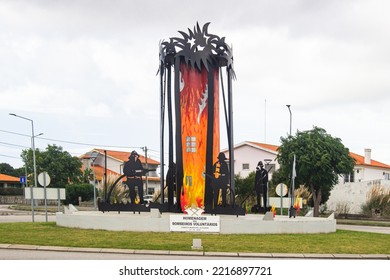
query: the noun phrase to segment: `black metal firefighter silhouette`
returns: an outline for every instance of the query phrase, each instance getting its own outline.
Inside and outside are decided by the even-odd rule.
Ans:
[[[255,182],[256,200],[257,204],[255,207],[255,212],[260,212],[261,206],[261,195],[263,199],[263,201],[262,205],[264,213],[266,213],[268,209],[267,208],[267,203],[268,183],[268,172],[264,167],[262,161],[259,161],[257,166],[256,169]]]
[[[143,182],[142,177],[145,173],[143,167],[139,158],[139,154],[135,151],[132,151],[129,157],[129,159],[124,165],[123,171],[125,176],[127,177],[126,184],[129,189],[129,194],[130,200],[132,204],[141,203],[139,204],[144,204],[143,196]],[[138,201],[136,201],[137,196],[136,187],[138,192]]]
[[[228,191],[229,183],[229,171],[228,166],[226,162],[226,158],[225,154],[221,152],[218,156],[218,160],[214,163],[213,168],[213,181],[212,179],[213,195],[214,209],[219,205],[223,206],[221,207],[226,207],[227,189]],[[220,201],[221,199],[221,205],[220,203],[219,199]]]
[[[174,202],[174,193],[176,189],[176,165],[173,161],[172,166],[169,167],[168,170],[166,177],[166,186],[168,189],[168,204],[170,207],[166,210],[170,211],[172,211],[174,210],[173,206]]]
[[[188,28],[188,33],[179,31],[183,38],[174,37],[160,43],[160,89],[161,118],[160,134],[161,174],[164,174],[165,124],[166,106],[168,121],[168,149],[169,161],[168,165],[171,169],[176,163],[176,171],[170,173],[176,175],[176,182],[174,186],[172,177],[168,181],[168,196],[175,194],[177,203],[175,207],[177,212],[186,212],[187,208],[194,207],[204,208],[205,212],[209,213],[213,211],[213,190],[212,185],[213,164],[217,159],[220,149],[220,123],[219,119],[220,87],[222,91],[228,144],[229,174],[231,184],[230,188],[234,193],[234,171],[232,101],[232,81],[234,77],[232,49],[225,43],[225,38],[208,33],[209,22],[201,28],[198,23],[192,30]],[[227,99],[224,90],[222,67],[226,68],[227,92]],[[244,215],[245,211],[238,207],[230,213]],[[161,202],[164,203],[164,182],[161,182]],[[172,197],[168,197],[168,208],[173,207],[169,203],[173,201]],[[175,114],[172,113],[174,106]]]
[[[124,174],[117,178],[114,183],[110,186],[104,188],[104,200],[99,200],[98,206],[100,211],[126,211],[141,212],[145,212],[150,211],[150,205],[146,205],[144,200],[143,189],[143,181],[142,176],[144,176],[150,171],[154,171],[157,169],[147,169],[143,167],[139,155],[136,151],[132,151],[129,157],[127,162],[125,162],[123,169]],[[128,187],[129,193],[130,203],[116,202],[112,203],[111,198],[113,191],[118,185],[123,184],[123,179],[126,179],[124,183]],[[106,171],[107,165],[107,156],[105,151],[105,177],[107,173]],[[104,184],[107,186],[107,183]]]

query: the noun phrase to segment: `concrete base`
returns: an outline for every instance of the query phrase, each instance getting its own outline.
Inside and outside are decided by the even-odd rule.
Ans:
[[[58,226],[74,228],[93,229],[98,229],[115,231],[160,232],[170,232],[170,215],[178,215],[171,213],[163,213],[160,216],[146,212],[136,213],[123,212],[119,213],[115,212],[79,211],[78,212],[66,213],[56,212],[56,221]],[[336,221],[333,215],[327,218],[302,217],[290,218],[287,216],[277,216],[272,220],[264,220],[264,215],[256,214],[250,214],[243,216],[220,215],[220,233],[225,234],[295,234],[330,233],[336,231]]]

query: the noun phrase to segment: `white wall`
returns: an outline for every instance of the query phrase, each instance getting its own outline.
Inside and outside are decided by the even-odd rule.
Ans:
[[[367,199],[367,195],[370,190],[373,186],[382,186],[390,189],[390,180],[373,180],[371,181],[360,182],[352,183],[341,183],[337,184],[331,192],[329,199],[326,204],[329,210],[335,211],[338,206],[343,205],[348,205],[350,208],[349,214],[356,214],[361,213],[361,206],[366,203]]]

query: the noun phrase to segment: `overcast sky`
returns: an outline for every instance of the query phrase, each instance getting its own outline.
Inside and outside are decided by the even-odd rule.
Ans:
[[[320,126],[334,137],[338,137],[350,151],[364,155],[364,148],[372,148],[372,159],[390,164],[390,2],[385,0],[349,1],[288,1],[264,0],[242,1],[186,1],[182,0],[148,1],[79,0],[75,1],[0,0],[0,162],[7,162],[16,168],[24,165],[19,157],[22,149],[30,148],[31,122],[8,115],[14,113],[33,120],[36,134],[44,133],[35,140],[36,148],[45,149],[48,144],[57,144],[76,157],[95,147],[142,152],[138,147],[147,146],[149,155],[158,160],[160,147],[159,94],[159,78],[156,74],[159,66],[159,41],[179,36],[178,30],[192,29],[198,21],[201,26],[210,21],[209,32],[226,38],[226,42],[233,46],[234,67],[237,77],[233,84],[234,105],[234,142],[253,141],[279,145],[281,137],[287,136],[290,128],[290,115],[286,105],[291,104],[293,133]],[[227,148],[227,142],[222,135],[221,149]]]

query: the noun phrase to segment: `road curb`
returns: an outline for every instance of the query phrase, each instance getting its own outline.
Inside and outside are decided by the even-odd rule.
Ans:
[[[157,255],[165,256],[166,255],[197,256],[213,256],[220,257],[243,258],[280,259],[323,259],[346,260],[356,259],[363,260],[390,260],[390,255],[382,254],[312,254],[290,253],[269,253],[229,252],[213,252],[191,251],[179,251],[157,250],[142,250],[126,249],[104,248],[92,248],[72,247],[50,246],[46,246],[23,244],[0,244],[0,249],[34,250],[43,251],[79,252],[98,253],[102,254],[109,253],[124,254]]]

